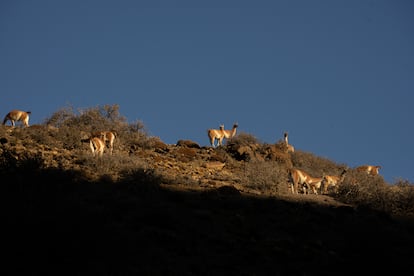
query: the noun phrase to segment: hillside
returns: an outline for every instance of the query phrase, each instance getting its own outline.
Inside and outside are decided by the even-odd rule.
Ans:
[[[288,154],[279,143],[268,145],[259,143],[250,135],[241,133],[218,148],[202,147],[192,141],[182,140],[173,145],[164,144],[161,139],[147,136],[139,131],[119,127],[113,155],[106,151],[102,158],[92,158],[88,143],[80,143],[80,129],[66,126],[54,127],[44,124],[25,128],[0,126],[0,145],[3,214],[5,229],[2,242],[10,275],[121,275],[348,275],[352,273],[397,273],[410,270],[414,245],[413,189],[410,183],[387,184],[381,176],[369,178],[351,171],[350,176],[359,181],[358,188],[347,186],[346,181],[338,192],[324,195],[306,194],[292,195],[288,189],[288,177],[286,168],[301,166],[316,175],[321,172],[337,173],[345,166],[300,150]]]

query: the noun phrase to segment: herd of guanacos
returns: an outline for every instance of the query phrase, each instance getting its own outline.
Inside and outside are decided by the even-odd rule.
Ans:
[[[299,194],[299,187],[305,195],[311,191],[315,194],[322,193],[322,194],[327,193],[330,187],[337,187],[344,180],[347,169],[344,169],[340,175],[324,175],[321,177],[313,177],[304,171],[296,168],[292,168],[289,170],[290,182],[290,189],[293,194]],[[112,154],[114,141],[117,135],[115,131],[101,131],[99,132],[93,132],[91,136],[83,140],[84,142],[88,141],[93,155],[102,156],[106,145],[109,149],[111,155]],[[208,129],[207,134],[212,147],[221,146],[224,139],[232,139],[236,134],[238,123],[234,123],[232,130],[225,130],[224,125],[220,125],[219,129]],[[13,110],[6,114],[3,121],[4,126],[9,120],[14,128],[16,124],[19,120],[25,127],[29,127],[29,118],[31,111]],[[379,174],[379,170],[382,166],[374,165],[363,165],[355,168],[358,171],[366,173],[369,175],[375,176]],[[287,152],[294,152],[294,147],[288,143],[288,135],[285,131],[284,136],[284,141],[287,147]]]
[[[289,183],[292,194],[298,194],[300,190],[305,194],[309,193],[310,190],[315,194],[321,193],[326,194],[329,188],[333,187],[337,188],[344,180],[347,169],[343,169],[340,175],[324,175],[321,177],[313,177],[302,169],[292,168],[289,171]],[[229,139],[233,138],[236,134],[238,123],[234,123],[232,130],[225,130],[224,125],[220,125],[220,129],[209,129],[207,132],[212,147],[221,146],[224,138]],[[370,165],[357,166],[356,170],[374,176],[379,174],[379,170],[382,166]],[[284,132],[284,140],[287,152],[294,152],[294,148],[288,141],[288,133]],[[217,139],[217,145],[215,144]]]

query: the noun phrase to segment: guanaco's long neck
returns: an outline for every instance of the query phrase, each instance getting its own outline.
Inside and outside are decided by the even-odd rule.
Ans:
[[[341,173],[340,178],[340,182],[343,182],[345,178],[345,175],[347,171],[345,170]]]
[[[233,129],[232,127],[230,138],[234,137],[236,135],[237,127],[238,126],[233,126]]]
[[[284,134],[284,138],[286,145],[290,144],[288,142],[288,137],[287,133]]]

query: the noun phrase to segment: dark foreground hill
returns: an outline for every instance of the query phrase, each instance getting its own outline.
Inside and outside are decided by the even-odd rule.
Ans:
[[[414,228],[411,222],[394,219],[386,214],[372,210],[343,205],[321,204],[311,199],[307,201],[241,194],[230,188],[221,188],[205,191],[189,191],[142,182],[138,188],[136,183],[86,182],[75,172],[64,172],[57,170],[44,170],[40,172],[16,172],[15,178],[6,180],[2,188],[3,234],[2,248],[10,275],[346,275],[365,272],[372,274],[382,273],[386,270],[395,273],[411,270],[414,244]]]
[[[146,146],[138,143],[134,146],[122,144],[115,149],[113,157],[105,153],[102,159],[91,158],[87,144],[71,149],[64,145],[42,143],[46,138],[36,138],[29,130],[6,130],[1,137],[1,154],[2,250],[5,275],[313,275],[398,274],[409,273],[414,255],[414,225],[411,213],[405,215],[404,210],[412,210],[410,203],[399,213],[386,211],[389,204],[381,196],[390,188],[377,183],[369,192],[377,204],[345,202],[332,195],[290,195],[288,191],[283,167],[306,163],[305,153],[287,155],[271,145],[256,145],[245,143],[235,143],[216,149],[199,147],[187,141],[170,146],[158,141]],[[359,195],[365,190],[353,190]]]

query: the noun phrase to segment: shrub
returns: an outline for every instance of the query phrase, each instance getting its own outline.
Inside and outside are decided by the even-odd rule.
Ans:
[[[287,183],[288,177],[286,167],[282,166],[277,162],[273,161],[253,161],[251,162],[246,162],[243,167],[242,181],[241,181],[244,186],[251,189],[257,190],[264,194],[274,195],[281,194],[286,194],[288,190]]]
[[[293,167],[303,170],[309,174],[314,177],[321,177],[325,174],[334,175],[339,175],[345,167],[348,167],[344,164],[338,164],[326,158],[320,157],[308,152],[298,150],[290,154],[291,156]]]
[[[343,202],[351,204],[362,205],[368,206],[375,209],[380,210],[385,210],[387,205],[386,203],[387,187],[388,187],[382,176],[372,176],[367,174],[363,172],[359,172],[355,170],[351,169],[347,174],[345,178],[343,183],[339,186],[337,196],[336,194],[337,199]]]
[[[262,143],[253,135],[248,133],[243,132],[239,132],[239,134],[232,138],[228,140],[227,144],[231,143],[237,145],[247,145],[258,144]]]

